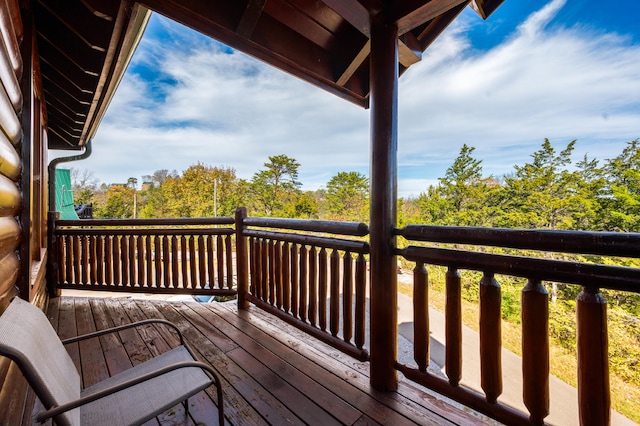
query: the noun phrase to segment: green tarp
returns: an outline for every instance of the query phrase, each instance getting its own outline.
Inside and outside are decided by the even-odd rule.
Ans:
[[[60,213],[60,219],[65,220],[77,220],[79,219],[74,209],[74,204],[70,174],[70,170],[66,169],[56,169],[56,189],[55,187],[56,195],[55,199],[56,205],[56,211]]]

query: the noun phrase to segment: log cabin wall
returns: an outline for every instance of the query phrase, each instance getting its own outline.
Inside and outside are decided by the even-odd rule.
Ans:
[[[0,79],[2,84],[0,91],[0,168],[0,298],[11,292],[17,282],[20,270],[18,252],[21,234],[18,217],[21,206],[21,194],[19,187],[22,175],[22,161],[21,157],[23,132],[21,118],[23,107],[23,97],[20,81],[23,74],[23,63],[19,46],[24,34],[16,4],[9,0],[2,0],[2,7],[0,25],[2,40],[0,44]]]
[[[0,241],[0,313],[17,291],[19,296],[43,307],[46,302],[45,281],[44,276],[46,261],[46,204],[46,168],[47,156],[43,126],[45,122],[42,105],[42,91],[40,83],[29,9],[21,9],[19,0],[0,0]],[[23,411],[29,396],[27,383],[16,365],[5,358],[0,357],[0,413],[5,424],[19,424],[30,415]]]

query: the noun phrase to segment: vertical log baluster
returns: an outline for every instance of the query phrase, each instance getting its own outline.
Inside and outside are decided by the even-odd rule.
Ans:
[[[423,262],[417,262],[413,271],[413,286],[414,334],[414,358],[420,371],[426,372],[429,364],[429,323],[428,300],[428,274]]]
[[[145,252],[144,248],[145,238],[142,234],[137,237],[137,258],[138,282],[142,288],[147,286],[145,279],[146,275],[145,260]]]
[[[128,257],[129,255],[129,278],[131,287],[138,283],[136,279],[136,254],[137,236],[132,236],[129,237]]]
[[[83,252],[83,284],[88,285],[92,283],[90,276],[91,271],[90,267],[91,263],[90,240],[90,236],[85,236],[82,238]]]
[[[122,283],[125,287],[129,287],[129,271],[130,267],[129,262],[129,235],[122,235],[120,241],[120,257],[122,278]]]
[[[105,240],[104,236],[97,236],[96,247],[96,259],[97,263],[96,268],[96,281],[98,285],[104,285],[104,267],[107,263],[105,256],[105,249],[104,251]]]
[[[90,275],[90,282],[93,286],[98,284],[97,273],[98,262],[97,261],[97,239],[98,237],[94,235],[89,237],[89,253]]]
[[[268,271],[269,259],[268,255],[269,249],[267,240],[262,239],[260,249],[261,260],[260,264],[261,286],[261,299],[266,302],[269,296],[268,291],[268,278],[269,280]]]
[[[280,241],[276,241],[274,245],[274,258],[275,272],[274,270],[275,278],[275,291],[276,293],[275,302],[278,309],[281,309],[283,305],[283,299],[282,276],[282,256],[281,245]]]
[[[530,419],[533,424],[544,424],[544,419],[549,413],[549,332],[548,328],[549,316],[548,293],[539,280],[529,279],[526,286],[522,290],[521,294],[522,350],[523,388],[523,401],[530,414]]]
[[[178,236],[174,234],[171,238],[171,280],[174,286],[178,288],[185,288],[180,281],[180,263],[178,258],[180,252],[178,249]]]
[[[360,253],[356,261],[355,295],[355,344],[357,348],[362,349],[365,341],[366,319],[366,298],[367,268],[365,254]]]
[[[221,235],[218,235],[216,239],[216,244],[217,266],[218,288],[223,290],[224,286],[224,255],[223,240]],[[267,263],[263,263],[263,267],[267,268],[266,267]]]
[[[250,265],[250,271],[251,276],[250,285],[250,293],[255,296],[259,298],[260,296],[260,268],[259,270],[260,263],[259,244],[257,239],[251,237],[249,242],[251,262]]]
[[[319,278],[318,282],[319,316],[319,326],[321,330],[326,331],[327,323],[327,307],[328,289],[327,256],[326,248],[322,247],[319,253],[318,272]]]
[[[461,298],[461,279],[457,269],[454,267],[449,267],[446,273],[445,340],[445,357],[446,373],[450,384],[454,386],[458,385],[462,377],[462,321]]]
[[[155,275],[155,288],[163,288],[162,281],[162,237],[158,235],[154,235],[154,256],[155,263],[154,261]]]
[[[291,261],[290,256],[290,250],[289,243],[285,241],[282,246],[282,275],[283,297],[283,310],[286,312],[290,312],[291,306],[291,282],[290,275],[291,271],[290,264]]]
[[[189,282],[190,274],[190,268],[189,261],[190,261],[188,249],[188,244],[187,237],[183,235],[179,239],[179,249],[181,258],[182,280],[182,288],[190,288]]]
[[[207,245],[206,249],[207,265],[207,280],[205,286],[206,288],[213,289],[215,286],[215,270],[214,261],[215,257],[214,240],[214,235],[210,235],[206,237]],[[249,246],[251,251],[253,252],[253,239],[250,240]],[[253,271],[251,274],[253,280]],[[253,261],[252,262],[252,266],[254,266]]]
[[[352,258],[351,253],[347,251],[344,253],[343,260],[343,290],[342,294],[343,314],[343,340],[348,343],[350,343],[353,336],[353,316],[352,312],[353,306],[353,279]]]
[[[609,374],[607,317],[607,305],[598,288],[584,286],[576,300],[577,334],[578,385],[579,417],[581,425],[609,425],[611,421],[611,408]]]
[[[501,340],[501,294],[500,287],[492,272],[485,272],[480,282],[480,330],[479,334],[480,340],[481,386],[486,396],[486,400],[490,403],[495,403],[498,397],[502,392]]]
[[[330,333],[336,338],[339,331],[340,321],[340,265],[340,256],[337,250],[334,249],[330,256],[330,316],[329,320],[330,324]]]
[[[198,281],[198,275],[196,249],[196,235],[192,235],[188,237],[188,256],[190,272],[190,286],[186,288],[195,289]]]
[[[298,302],[299,298],[299,272],[298,249],[298,245],[292,242],[290,251],[291,267],[290,275],[291,279],[291,314],[295,317],[297,317],[299,310]]]
[[[228,289],[233,289],[233,256],[232,239],[231,235],[227,235],[225,239],[225,245],[226,267],[226,284]]]
[[[65,263],[65,268],[66,280],[68,284],[72,284],[74,280],[73,275],[74,256],[73,255],[73,238],[67,234],[64,238],[66,250]]]
[[[317,260],[317,250],[315,246],[311,246],[309,253],[309,298],[308,317],[311,325],[316,326],[318,310],[318,301],[317,290],[318,286],[317,267],[318,269]]]
[[[151,288],[154,287],[153,280],[153,260],[152,241],[153,237],[150,235],[145,236],[145,257],[146,279],[146,285]]]
[[[88,251],[87,236],[77,236],[80,244],[80,283],[84,285],[88,284]]]
[[[64,237],[53,237],[58,250],[57,253],[57,265],[53,265],[57,270],[57,279],[59,284],[64,284],[66,280],[66,271],[67,257],[66,248],[65,244]]]
[[[104,254],[105,258],[105,283],[107,286],[111,286],[113,282],[113,272],[112,268],[113,262],[112,258],[112,254],[113,236],[107,236],[105,240]]]
[[[121,268],[120,253],[120,240],[118,236],[114,235],[112,242],[112,257],[113,279],[112,284],[115,286],[119,286],[121,282],[120,275]]]
[[[269,303],[273,306],[275,303],[276,274],[275,255],[275,244],[274,240],[269,240],[268,247],[268,273]]]
[[[300,249],[299,261],[300,265],[299,295],[299,316],[302,321],[306,321],[307,317],[308,284],[308,251],[306,246],[302,245]]]
[[[170,278],[171,263],[170,238],[166,235],[162,240],[162,253],[163,275],[162,277],[163,281],[162,287],[166,288],[170,288],[172,285]]]
[[[74,266],[74,283],[79,286],[82,282],[81,269],[82,256],[81,251],[81,237],[75,236],[73,239]]]
[[[204,236],[200,235],[197,240],[198,244],[198,269],[199,275],[198,274],[197,286],[194,282],[194,288],[203,289],[206,282],[206,253],[205,240]]]

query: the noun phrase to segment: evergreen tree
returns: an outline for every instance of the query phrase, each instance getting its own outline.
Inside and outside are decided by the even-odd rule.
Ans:
[[[331,214],[332,218],[336,220],[359,221],[368,221],[369,209],[369,179],[364,175],[358,172],[353,171],[349,172],[339,172],[331,178],[327,184],[326,193],[326,197],[327,207]]]
[[[533,161],[522,166],[515,165],[515,175],[505,177],[505,187],[503,193],[502,203],[504,210],[498,222],[499,226],[515,228],[534,228],[570,229],[573,225],[572,213],[579,202],[575,192],[578,175],[574,172],[569,172],[567,168],[571,162],[571,154],[575,146],[576,140],[572,141],[558,154],[547,138],[540,149],[532,155]]]
[[[628,143],[620,155],[612,159],[608,159],[604,168],[608,184],[605,201],[607,208],[606,228],[611,231],[640,232],[640,140],[636,139]]]
[[[258,212],[270,216],[276,216],[280,213],[284,213],[286,204],[295,204],[301,184],[298,180],[298,171],[300,164],[294,159],[285,155],[278,155],[269,157],[269,162],[264,163],[265,169],[261,170],[254,174],[250,184],[250,189],[255,201]]]

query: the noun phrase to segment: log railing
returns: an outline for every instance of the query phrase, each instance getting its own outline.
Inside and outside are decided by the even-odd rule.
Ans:
[[[344,352],[362,360],[368,359],[368,351],[364,348],[365,334],[367,267],[365,256],[369,251],[369,242],[344,237],[365,237],[368,233],[368,227],[361,223],[259,218],[244,218],[241,226],[243,236],[248,239],[248,265],[250,280],[246,299],[261,308],[275,315]],[[305,231],[304,235],[289,231]]]
[[[582,286],[582,291],[577,299],[578,402],[580,424],[610,424],[610,405],[606,305],[599,289],[640,292],[640,270],[633,268],[612,266],[436,247],[432,243],[429,247],[413,245],[397,250],[397,254],[415,263],[414,276],[414,356],[417,367],[397,363],[396,368],[408,378],[507,424],[542,424],[549,413],[549,321],[548,294],[541,282],[546,281]],[[575,232],[422,226],[411,225],[396,232],[410,241],[501,247],[522,250],[632,257],[640,257],[640,234]],[[523,402],[529,411],[525,414],[496,400],[502,393],[501,340],[501,290],[495,274],[527,278],[521,294]],[[481,271],[483,275],[479,283],[479,327],[482,394],[459,384],[462,378],[461,270]],[[445,378],[428,372],[429,346],[428,282],[426,264],[446,267],[445,350]]]
[[[235,218],[223,217],[206,219],[162,219],[54,221],[54,244],[57,249],[51,263],[53,270],[50,276],[57,280],[56,288],[129,292],[194,294],[203,295],[226,295],[235,294],[234,273],[234,248],[233,237]]]

